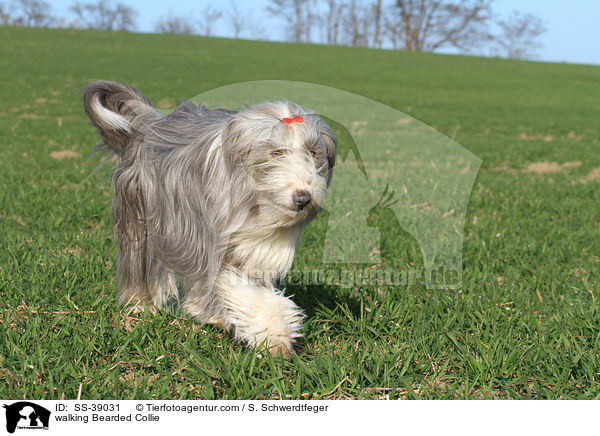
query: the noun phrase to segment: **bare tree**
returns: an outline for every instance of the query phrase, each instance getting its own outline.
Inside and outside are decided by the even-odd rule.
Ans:
[[[159,33],[178,34],[191,34],[195,33],[195,26],[193,22],[186,17],[180,16],[173,16],[169,15],[161,18],[155,23],[154,28],[155,32]]]
[[[394,31],[402,37],[405,50],[414,51],[433,51],[445,47],[453,47],[465,51],[478,46],[488,41],[490,37],[487,28],[490,17],[490,6],[493,0],[396,0],[395,10],[399,17],[399,28]]]
[[[74,29],[79,27],[77,21],[70,18],[68,17],[62,16],[57,18],[55,22],[53,23],[53,27],[60,28],[65,28]]]
[[[247,32],[248,30],[255,31],[257,30],[256,25],[252,21],[252,16],[250,12],[246,10],[242,10],[236,2],[235,0],[229,0],[229,8],[227,11],[227,20],[233,31],[233,37],[237,39],[243,32]]]
[[[136,26],[135,21],[135,17],[137,16],[137,12],[132,8],[121,3],[117,3],[114,10],[115,12],[115,30],[122,31],[127,31],[134,30]]]
[[[0,25],[9,25],[11,21],[11,18],[8,6],[3,2],[0,2]]]
[[[319,21],[322,31],[322,39],[326,44],[335,45],[339,44],[340,40],[340,28],[342,25],[343,14],[345,6],[342,0],[326,0],[326,4],[327,8],[325,12],[319,16]]]
[[[267,6],[267,10],[271,15],[285,19],[287,31],[285,37],[289,40],[295,42],[310,42],[312,38],[312,33],[313,23],[316,16],[312,9],[314,5],[312,0],[270,0],[270,4]]]
[[[304,14],[304,42],[312,42],[312,37],[313,27],[315,19],[318,16],[314,12],[313,5],[311,5],[312,1],[308,0],[305,7],[303,12]]]
[[[375,0],[371,6],[372,11],[373,31],[373,37],[371,45],[377,48],[381,47],[382,39],[382,0]]]
[[[344,39],[346,43],[352,46],[368,46],[371,40],[370,35],[371,26],[373,22],[370,9],[358,3],[357,0],[351,0],[344,11],[343,20]]]
[[[238,6],[235,1],[229,1],[229,8],[226,14],[227,21],[228,21],[233,31],[234,36],[235,40],[239,38],[242,32],[247,25],[247,16]]]
[[[522,14],[514,10],[511,15],[505,20],[498,20],[496,23],[501,32],[494,37],[492,54],[503,57],[518,59],[525,59],[537,57],[537,52],[542,46],[537,39],[542,34],[546,31],[540,18],[532,14]]]
[[[201,33],[205,36],[211,36],[212,34],[213,26],[217,20],[221,19],[222,13],[220,10],[213,8],[207,4],[201,12],[201,17],[198,23],[200,28]]]
[[[114,3],[109,0],[98,0],[94,3],[81,3],[77,0],[69,9],[75,14],[78,27],[111,31],[130,31],[136,29],[135,20],[137,13],[134,9],[121,3]]]
[[[321,40],[327,44],[336,45],[340,43],[357,46],[381,47],[385,34],[386,16],[390,9],[384,9],[384,0],[325,0],[323,6],[319,8],[319,22],[321,29]]]
[[[383,34],[387,41],[389,41],[394,49],[399,49],[403,47],[404,43],[404,34],[402,18],[397,12],[396,5],[387,6],[383,21]]]
[[[13,25],[37,27],[47,27],[53,24],[56,19],[52,14],[50,4],[41,0],[15,0],[12,4],[12,19],[10,19],[8,15],[4,20]]]

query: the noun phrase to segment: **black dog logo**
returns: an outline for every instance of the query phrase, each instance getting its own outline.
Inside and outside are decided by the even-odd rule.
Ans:
[[[30,402],[23,401],[3,406],[6,410],[6,426],[8,433],[13,433],[21,420],[25,420],[22,424],[24,428],[41,428],[48,429],[50,416],[51,412],[45,408]]]

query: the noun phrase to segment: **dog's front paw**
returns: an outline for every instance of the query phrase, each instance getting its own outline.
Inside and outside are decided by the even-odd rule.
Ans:
[[[302,314],[300,313],[293,319],[287,318],[280,313],[274,314],[270,317],[265,313],[261,313],[253,320],[257,323],[247,327],[244,331],[237,330],[236,335],[250,346],[258,350],[259,354],[268,351],[273,357],[277,357],[281,356],[285,359],[289,359],[291,354],[295,354],[294,350],[295,338],[302,336],[299,332]]]
[[[128,315],[135,314],[133,315],[139,314],[143,312],[147,312],[152,314],[156,314],[156,308],[151,301],[146,301],[142,299],[135,297],[131,297],[129,300],[125,301],[123,305],[125,314],[126,312]]]
[[[271,293],[257,304],[251,310],[242,312],[229,312],[226,321],[234,333],[236,338],[251,347],[257,348],[259,352],[267,351],[274,356],[282,355],[287,360],[294,351],[295,339],[302,336],[300,332],[302,321],[305,316],[299,308],[289,299],[285,297],[279,292]]]
[[[299,307],[281,291],[269,285],[254,282],[234,271],[226,271],[221,274],[216,283],[216,289],[222,303],[221,320],[224,328],[232,332],[237,340],[251,347],[256,348],[259,353],[267,350],[273,355],[282,355],[287,358],[292,353],[295,339],[302,336],[300,332],[305,316]]]
[[[259,343],[256,338],[253,338],[249,341],[256,341],[253,346],[259,358],[263,358],[267,352],[273,357],[278,358],[282,358],[289,361],[291,355],[296,354],[294,347],[294,341],[289,338],[282,340],[279,338],[272,340],[275,338],[270,338]]]
[[[281,344],[277,345],[270,346],[268,350],[271,355],[271,356],[276,357],[276,358],[281,357],[286,360],[289,360],[291,355],[295,353],[293,347],[289,347],[285,345]]]

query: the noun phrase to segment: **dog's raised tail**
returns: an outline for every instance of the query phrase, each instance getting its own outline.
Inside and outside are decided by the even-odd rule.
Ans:
[[[136,130],[136,126],[146,118],[155,118],[160,116],[148,99],[135,88],[124,83],[108,81],[96,81],[82,89],[85,110],[94,125],[98,128],[103,140],[102,145],[121,156]]]

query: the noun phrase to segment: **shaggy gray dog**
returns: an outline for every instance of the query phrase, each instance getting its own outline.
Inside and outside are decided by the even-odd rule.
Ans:
[[[336,151],[336,138],[330,127],[317,115],[306,112],[291,102],[264,103],[238,112],[220,109],[212,110],[185,101],[170,114],[162,116],[137,89],[123,83],[100,81],[85,87],[83,98],[85,110],[102,137],[99,147],[116,154],[118,161],[113,177],[113,221],[119,243],[118,266],[120,302],[160,308],[170,298],[178,295],[177,277],[181,283],[183,307],[197,321],[220,325],[247,345],[268,347],[272,354],[292,352],[305,314],[273,284],[285,275],[291,267],[296,247],[304,227],[319,211],[332,175]]]

